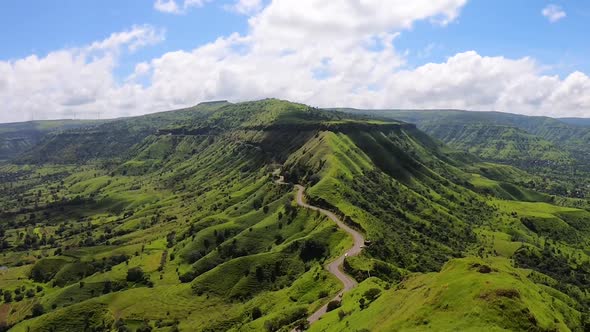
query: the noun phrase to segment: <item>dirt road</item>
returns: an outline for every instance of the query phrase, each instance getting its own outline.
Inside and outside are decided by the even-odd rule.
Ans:
[[[304,208],[320,212],[336,223],[338,227],[353,237],[354,243],[352,247],[348,249],[345,253],[333,261],[326,265],[326,269],[343,283],[344,288],[341,290],[333,300],[341,300],[343,294],[357,285],[357,282],[352,278],[343,272],[342,267],[346,257],[358,255],[361,251],[364,245],[364,238],[361,234],[344,223],[332,212],[315,206],[310,205],[304,202],[304,194],[305,188],[300,185],[295,185],[297,192],[296,200],[298,205]],[[327,311],[327,303],[306,319],[312,324],[322,317]],[[276,182],[280,184],[285,184],[283,176]]]

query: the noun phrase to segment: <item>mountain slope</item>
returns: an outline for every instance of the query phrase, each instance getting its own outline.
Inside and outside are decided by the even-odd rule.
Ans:
[[[588,188],[589,182],[579,180],[587,179],[590,172],[590,161],[588,157],[590,153],[590,128],[582,126],[575,126],[559,120],[545,117],[536,117],[496,112],[473,112],[453,110],[365,110],[343,109],[347,112],[387,119],[397,119],[415,124],[427,133],[460,150],[472,152],[486,161],[500,162],[522,168],[539,176],[550,179],[549,184],[537,184],[536,188],[551,194],[565,195],[577,198],[582,198],[589,194]]]
[[[322,267],[351,247],[353,241],[324,215],[297,206],[293,186],[276,183],[277,169],[287,182],[305,186],[308,203],[330,211],[370,240],[360,256],[345,258],[344,269],[360,286],[344,296],[339,308],[311,326],[311,330],[363,330],[420,329],[426,325],[439,330],[462,329],[468,324],[492,330],[583,330],[589,308],[588,211],[554,205],[567,198],[546,196],[499,179],[506,176],[536,180],[535,176],[505,165],[482,164],[473,156],[450,149],[412,125],[401,121],[369,119],[272,99],[256,102],[202,104],[190,109],[129,119],[51,135],[18,159],[32,164],[7,164],[0,167],[0,243],[4,249],[0,264],[8,269],[0,275],[0,287],[9,295],[3,297],[1,321],[19,331],[118,330],[148,328],[159,331],[289,331],[296,327],[306,327],[306,317],[336,296],[343,285]]]
[[[567,297],[528,280],[526,273],[511,267],[506,259],[476,259],[470,258],[451,261],[440,272],[411,276],[392,289],[384,289],[385,285],[375,278],[367,280],[356,290],[344,298],[344,305],[340,311],[331,313],[316,325],[311,327],[310,331],[337,331],[366,329],[372,331],[422,331],[430,329],[440,331],[480,331],[484,330],[499,331],[566,331],[580,323],[580,315],[563,299]],[[371,290],[380,290],[376,299],[369,301],[367,294]]]
[[[101,122],[92,120],[56,120],[54,121],[35,121],[20,123],[16,123],[0,124],[0,161],[12,159],[27,150],[39,143],[45,135],[55,132],[82,127],[94,125]]]
[[[550,142],[516,127],[481,125],[425,124],[420,128],[446,143],[458,149],[465,150],[479,156],[485,160],[501,162],[515,162],[523,167],[544,166],[566,166],[573,162],[573,158],[566,152],[561,150]]]

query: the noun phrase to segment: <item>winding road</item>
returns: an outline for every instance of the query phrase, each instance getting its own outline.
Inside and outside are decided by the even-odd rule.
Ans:
[[[364,246],[365,239],[361,234],[344,223],[333,212],[314,206],[310,205],[304,202],[304,193],[305,189],[303,186],[296,184],[297,191],[296,200],[298,205],[304,208],[319,212],[325,215],[330,219],[335,222],[340,229],[351,235],[354,241],[354,245],[343,254],[333,261],[326,265],[326,269],[338,279],[341,281],[344,287],[332,300],[341,300],[343,294],[357,285],[357,282],[351,277],[344,273],[342,269],[343,263],[346,257],[358,255]],[[311,324],[312,324],[321,318],[327,311],[327,303],[310,316],[306,320]],[[280,176],[276,183],[280,184],[286,184],[283,176]]]

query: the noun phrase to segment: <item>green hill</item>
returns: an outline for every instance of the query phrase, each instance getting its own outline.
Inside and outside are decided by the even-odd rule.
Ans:
[[[538,166],[566,166],[574,162],[569,153],[560,149],[550,142],[537,136],[530,134],[520,128],[499,125],[471,124],[464,125],[460,124],[426,124],[420,127],[435,137],[458,149],[465,150],[489,161],[506,162],[514,163],[525,168]]]
[[[545,179],[549,182],[544,184],[537,183],[533,188],[549,193],[577,198],[583,198],[590,194],[590,183],[586,180],[590,174],[590,128],[572,124],[571,121],[542,117],[528,116],[496,112],[473,112],[454,110],[367,110],[341,109],[352,114],[360,114],[382,119],[396,119],[416,124],[422,130],[452,147],[475,154],[484,160],[516,166]]]
[[[571,163],[573,148],[576,144],[574,140],[590,140],[590,131],[583,128],[577,128],[555,119],[540,117],[533,117],[497,112],[473,112],[449,110],[399,111],[394,110],[372,111],[349,110],[350,112],[397,119],[417,124],[419,128],[448,144],[462,149],[466,149],[486,159],[494,159],[498,161],[521,161],[542,163],[563,164]]]
[[[306,186],[306,201],[334,212],[370,241],[360,256],[346,258],[344,268],[360,285],[344,296],[340,306],[309,327],[313,331],[465,330],[582,331],[587,328],[590,305],[590,227],[587,201],[537,192],[533,187],[544,179],[516,167],[489,162],[447,146],[406,122],[324,110],[274,99],[234,104],[224,102],[206,103],[187,109],[119,120],[50,134],[12,162],[0,166],[0,265],[8,268],[0,271],[0,323],[14,331],[178,331],[290,331],[296,326],[305,326],[305,317],[335,297],[343,285],[322,266],[343,253],[353,241],[324,215],[295,205],[293,186],[276,183],[279,173],[288,182]],[[545,146],[548,142],[521,130],[494,131],[492,127],[487,134],[519,145],[484,152],[514,156],[514,150],[545,159],[564,152]],[[483,155],[484,145],[471,152]]]
[[[47,134],[60,131],[88,126],[99,123],[101,121],[85,120],[54,120],[50,121],[35,121],[20,123],[14,123],[0,124],[0,161],[14,158],[39,143]]]

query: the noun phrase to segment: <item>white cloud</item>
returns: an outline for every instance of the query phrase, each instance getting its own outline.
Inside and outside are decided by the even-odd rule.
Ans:
[[[339,43],[356,43],[361,39],[376,35],[410,28],[414,22],[426,19],[435,19],[440,22],[448,23],[456,19],[467,0],[415,0],[411,1],[399,0],[333,1],[311,0],[284,0],[272,2],[259,14],[249,19],[252,30],[251,34],[260,40],[265,39],[268,46],[277,48],[287,44],[292,47],[303,46],[313,43],[319,45]]]
[[[549,22],[554,23],[566,17],[567,15],[565,11],[559,6],[558,5],[550,4],[545,7],[542,11],[542,15],[546,17],[549,21]]]
[[[55,51],[43,57],[34,55],[14,61],[0,61],[0,122],[29,120],[32,116],[38,119],[61,118],[72,118],[75,111],[78,117],[96,117],[98,112],[102,112],[104,116],[118,116],[129,112],[117,106],[118,101],[112,96],[122,96],[120,91],[138,90],[139,86],[133,82],[121,87],[117,84],[113,74],[117,58],[123,50],[132,50],[163,40],[163,32],[149,26],[137,26],[127,31],[112,34],[109,38],[80,48]]]
[[[263,6],[262,0],[237,0],[237,2],[231,5],[224,6],[224,8],[230,11],[240,14],[249,15],[257,12],[262,9],[262,4]]]
[[[159,30],[147,25],[135,26],[130,30],[111,34],[107,39],[93,43],[85,49],[88,51],[96,51],[115,50],[119,48],[123,45],[126,45],[129,51],[134,51],[139,48],[159,43],[164,40],[165,31],[161,29]]]
[[[395,50],[393,43],[398,33],[410,27],[418,20],[435,20],[449,24],[458,17],[464,1],[415,1],[410,8],[405,1],[367,1],[362,3],[352,2],[338,6],[331,2],[307,0],[293,1],[275,1],[259,13],[250,18],[250,32],[247,36],[233,35],[189,52],[185,51],[170,53],[152,61],[152,85],[146,90],[161,103],[169,102],[171,107],[185,106],[204,100],[223,98],[240,101],[268,97],[278,97],[323,106],[349,106],[375,108],[462,108],[478,110],[497,110],[529,114],[560,116],[590,116],[589,87],[590,80],[585,74],[575,73],[564,79],[554,76],[543,75],[542,68],[532,58],[513,59],[481,56],[474,51],[456,54],[443,63],[429,64],[410,70],[405,68],[405,58]]]
[[[176,0],[157,0],[154,4],[154,9],[164,13],[177,14],[182,14],[187,10],[192,7],[202,7],[206,3],[213,0],[184,0],[181,6]]]
[[[502,57],[485,57],[472,51],[458,54],[439,64],[428,64],[411,71],[401,71],[392,76],[385,85],[390,94],[378,94],[383,98],[377,101],[381,106],[390,105],[411,108],[438,108],[442,107],[481,110],[494,110],[534,115],[565,116],[590,116],[590,98],[586,97],[590,91],[590,77],[581,73],[573,73],[563,80],[556,76],[542,75],[540,67],[532,58],[524,58],[515,60]]]
[[[441,63],[431,63],[412,69],[407,68],[405,55],[397,52],[394,46],[395,38],[421,19],[449,24],[458,17],[465,0],[431,0],[347,1],[338,7],[331,1],[309,0],[276,0],[249,18],[250,30],[246,35],[232,34],[191,50],[180,50],[137,64],[134,73],[121,83],[112,74],[122,50],[130,50],[161,40],[156,30],[138,26],[128,32],[120,33],[81,49],[54,52],[43,58],[33,57],[0,64],[0,121],[27,120],[31,111],[49,118],[69,116],[75,110],[79,116],[95,117],[97,112],[102,112],[102,117],[140,114],[188,106],[205,100],[224,99],[238,101],[275,97],[321,106],[345,106],[369,108],[460,108],[476,110],[495,110],[528,114],[560,116],[590,116],[590,78],[579,71],[563,78],[543,74],[543,67],[530,58],[513,59],[483,56],[473,51],[456,54]]]
[[[178,5],[175,0],[157,0],[154,4],[154,8],[159,11],[161,12],[168,13],[180,13],[180,9]]]

